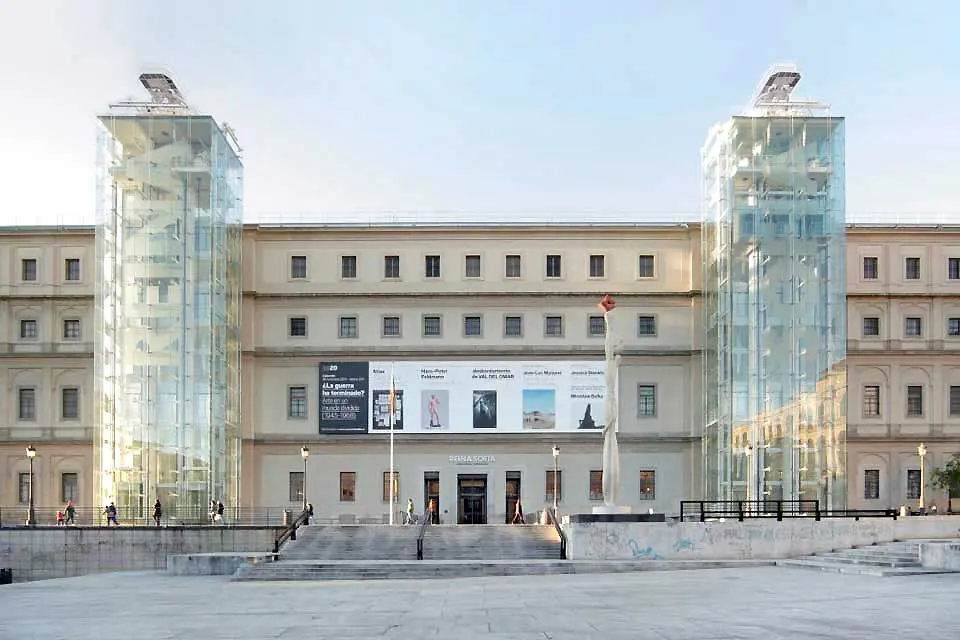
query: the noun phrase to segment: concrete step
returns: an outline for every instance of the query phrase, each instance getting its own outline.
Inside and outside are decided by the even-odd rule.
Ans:
[[[911,559],[905,560],[893,560],[882,558],[874,558],[863,556],[847,556],[843,554],[818,554],[813,556],[807,556],[807,558],[821,562],[829,562],[845,564],[897,568],[898,567],[917,567],[921,564],[916,560]]]
[[[438,560],[410,561],[324,562],[288,561],[282,560],[278,562],[245,566],[234,575],[233,580],[239,582],[267,581],[360,580],[383,579],[429,579],[587,573],[614,573],[644,571],[685,570],[766,566],[774,566],[774,561],[767,560],[749,561],[573,561],[548,560],[500,561],[460,561]]]
[[[538,526],[482,525],[476,526],[439,525],[426,527],[424,539],[424,557],[443,559],[554,559],[559,557],[559,539],[553,527]],[[289,542],[281,551],[281,557],[286,560],[386,560],[415,559],[419,527],[376,525],[312,525],[299,529],[297,540]]]
[[[920,567],[883,567],[859,564],[848,564],[823,561],[816,556],[805,558],[782,560],[776,562],[777,566],[798,568],[843,574],[858,575],[865,575],[881,577],[926,575],[945,572],[924,569]]]

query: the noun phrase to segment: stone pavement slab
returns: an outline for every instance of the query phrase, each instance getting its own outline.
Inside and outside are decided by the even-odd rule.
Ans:
[[[932,640],[960,638],[960,619],[954,606],[960,597],[960,574],[884,578],[801,571],[787,568],[765,567],[625,574],[531,576],[438,580],[236,583],[225,577],[178,577],[159,572],[109,574],[0,586],[0,640],[127,640],[306,638],[410,639],[431,638],[506,640],[737,639],[896,639],[911,636]]]

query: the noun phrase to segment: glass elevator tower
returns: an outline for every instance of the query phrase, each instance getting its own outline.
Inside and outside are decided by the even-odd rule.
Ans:
[[[801,76],[793,66],[779,65],[765,75],[746,112],[712,128],[701,153],[703,231],[702,236],[704,328],[704,398],[703,473],[707,500],[819,500],[822,509],[844,508],[846,490],[846,337],[844,119],[830,115],[827,105],[791,97]]]
[[[95,444],[95,496],[101,506],[114,501],[124,521],[150,520],[155,498],[161,501],[165,518],[184,523],[204,519],[210,500],[222,500],[229,508],[238,504],[240,457],[240,325],[242,186],[240,151],[232,131],[209,116],[192,113],[171,79],[163,74],[145,74],[139,78],[151,96],[150,102],[113,104],[109,113],[98,118],[98,269],[96,359],[98,434]]]

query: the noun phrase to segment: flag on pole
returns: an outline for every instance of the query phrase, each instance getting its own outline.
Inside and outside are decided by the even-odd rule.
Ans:
[[[393,369],[391,369],[389,393],[389,400],[390,422],[392,427],[396,410],[396,387]]]

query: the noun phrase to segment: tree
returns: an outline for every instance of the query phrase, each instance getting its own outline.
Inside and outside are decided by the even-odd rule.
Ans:
[[[948,507],[948,511],[950,511],[950,502],[955,492],[954,490],[960,486],[960,454],[956,454],[941,468],[936,468],[932,471],[930,480],[933,487],[947,491]]]

